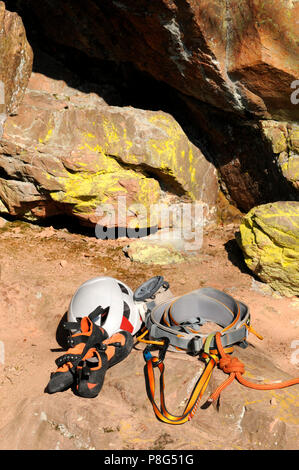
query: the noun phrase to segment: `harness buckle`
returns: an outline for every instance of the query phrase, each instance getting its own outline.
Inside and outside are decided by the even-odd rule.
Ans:
[[[200,337],[196,336],[189,341],[188,347],[190,355],[194,356],[198,355],[202,346],[202,341]]]
[[[162,337],[158,339],[164,342],[164,343],[162,347],[159,351],[159,362],[163,362],[165,358],[166,352],[170,343],[170,339],[167,337]]]
[[[248,343],[244,338],[244,340],[238,343],[236,344],[243,349],[246,349],[248,347]]]

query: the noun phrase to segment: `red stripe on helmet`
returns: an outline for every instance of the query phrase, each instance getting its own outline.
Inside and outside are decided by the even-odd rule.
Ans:
[[[127,318],[123,316],[121,325],[120,326],[121,329],[126,331],[130,331],[128,332],[132,333],[134,328],[133,329],[133,325],[129,322]]]

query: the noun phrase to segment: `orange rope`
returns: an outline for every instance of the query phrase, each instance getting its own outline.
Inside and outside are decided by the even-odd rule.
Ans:
[[[221,336],[220,332],[216,332],[216,343],[219,353],[221,357],[218,363],[219,367],[226,373],[230,375],[211,395],[207,401],[212,402],[218,398],[220,394],[235,378],[243,385],[250,388],[257,390],[269,390],[280,389],[288,387],[294,385],[299,384],[299,378],[296,378],[282,382],[278,383],[262,384],[257,384],[247,380],[242,376],[245,371],[245,366],[238,358],[229,356],[225,351],[221,343]]]

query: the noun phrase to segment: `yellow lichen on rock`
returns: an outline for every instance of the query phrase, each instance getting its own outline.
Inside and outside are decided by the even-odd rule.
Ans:
[[[64,213],[71,214],[82,222],[93,225],[97,223],[97,208],[102,204],[109,204],[118,211],[118,197],[125,197],[127,206],[143,205],[147,215],[141,222],[133,210],[129,210],[124,221],[128,228],[133,224],[149,226],[154,205],[159,202],[176,200],[182,196],[202,202],[213,209],[216,201],[218,188],[216,170],[200,151],[191,143],[181,127],[172,116],[161,111],[157,112],[138,109],[103,105],[102,100],[94,94],[87,95],[44,77],[45,90],[42,95],[36,92],[37,78],[34,73],[24,101],[17,116],[10,116],[5,125],[5,144],[1,150],[1,164],[16,183],[12,188],[10,178],[7,184],[11,201],[8,209],[12,214],[24,213],[21,202],[31,203],[29,211],[37,212],[36,207],[43,206],[42,216]],[[7,159],[5,155],[13,155],[12,159]],[[206,215],[212,218],[213,210]],[[55,93],[48,91],[56,89]]]
[[[260,124],[265,137],[271,145],[274,156],[274,161],[283,175],[285,179],[293,185],[295,189],[299,189],[299,126],[295,123],[278,122],[271,120],[266,121],[261,121]]]
[[[39,143],[45,143],[49,141],[53,132],[53,129],[50,128],[47,132],[46,136],[43,138],[39,138]]]
[[[66,176],[57,178],[64,189],[61,191],[51,192],[50,194],[53,200],[57,202],[73,205],[72,211],[74,214],[79,213],[89,213],[94,211],[102,204],[115,200],[115,195],[119,196],[124,195],[128,196],[129,201],[133,201],[144,205],[150,215],[149,204],[158,202],[160,195],[160,188],[157,181],[150,178],[146,178],[142,175],[131,170],[120,170],[113,172],[105,172],[101,171],[94,173],[79,171],[75,173],[68,172]],[[130,191],[130,184],[134,187],[134,191]],[[127,188],[125,183],[128,179],[129,182]]]
[[[299,155],[289,157],[282,165],[281,163],[281,169],[283,174],[289,181],[293,183],[293,185],[299,189]]]
[[[157,244],[148,242],[146,241],[138,240],[133,242],[129,246],[124,248],[124,251],[131,260],[131,261],[136,262],[147,264],[154,264],[161,265],[179,263],[186,261],[186,256],[181,252],[177,250],[172,246],[162,245],[158,243]]]
[[[299,203],[294,201],[278,201],[280,202],[270,203],[253,208],[244,218],[240,226],[240,232],[237,240],[244,254],[246,264],[261,280],[268,283],[273,289],[286,296],[290,296],[299,295]]]
[[[195,148],[190,141],[186,140],[186,136],[177,122],[171,117],[161,113],[157,113],[149,118],[149,122],[160,128],[165,136],[161,137],[149,139],[148,144],[150,148],[151,158],[160,161],[160,167],[168,174],[175,177],[182,186],[186,188],[189,196],[195,200],[198,196],[198,176],[196,166],[198,162],[194,158],[194,154]]]

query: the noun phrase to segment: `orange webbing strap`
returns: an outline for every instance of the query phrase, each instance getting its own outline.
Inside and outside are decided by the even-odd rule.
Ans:
[[[146,384],[146,388],[149,399],[150,400],[157,418],[165,423],[177,425],[185,423],[194,416],[197,406],[208,385],[214,367],[216,363],[216,359],[212,358],[209,361],[203,373],[198,380],[189,399],[182,416],[176,416],[169,413],[166,407],[164,392],[165,387],[164,380],[164,372],[165,370],[163,362],[156,357],[152,357],[147,360],[144,369]],[[160,374],[160,398],[161,408],[158,407],[155,401],[155,381],[154,368],[158,367]]]
[[[221,336],[220,332],[216,332],[216,343],[220,357],[221,357],[218,363],[219,366],[225,373],[230,374],[228,379],[225,380],[213,393],[209,398],[208,401],[211,402],[217,399],[222,391],[236,378],[241,384],[247,387],[257,390],[269,390],[280,389],[288,387],[294,385],[299,384],[299,378],[297,378],[278,383],[262,384],[257,384],[247,380],[242,375],[244,374],[245,370],[244,364],[235,357],[230,357],[225,351],[221,343]]]

